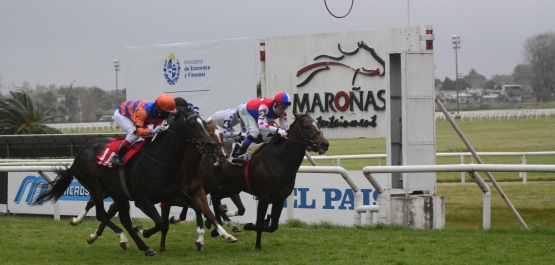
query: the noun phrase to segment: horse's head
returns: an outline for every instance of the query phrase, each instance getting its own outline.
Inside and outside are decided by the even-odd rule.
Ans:
[[[175,131],[183,137],[190,143],[191,143],[201,150],[201,152],[209,154],[213,154],[215,147],[218,143],[208,134],[206,122],[197,114],[192,109],[188,108],[177,108],[178,112],[174,114],[173,121],[170,126],[170,129]]]
[[[215,166],[220,165],[226,162],[229,155],[223,144],[223,133],[216,124],[211,121],[207,122],[207,130],[209,134],[214,140],[217,144],[215,147],[215,151],[212,155],[212,159],[214,160],[214,164]]]
[[[290,126],[289,133],[290,137],[294,137],[299,138],[295,140],[301,141],[306,143],[308,147],[319,154],[324,154],[328,150],[329,144],[326,138],[324,137],[319,125],[309,114],[298,114],[294,113],[295,118],[295,122]]]

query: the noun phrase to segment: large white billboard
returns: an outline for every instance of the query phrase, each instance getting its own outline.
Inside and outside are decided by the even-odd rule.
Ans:
[[[319,122],[327,138],[386,138],[388,124],[386,112],[388,108],[389,90],[389,54],[420,50],[420,38],[419,27],[414,28],[388,29],[343,32],[290,36],[271,37],[265,38],[266,75],[264,97],[271,97],[280,90],[289,93],[293,99],[293,105],[289,112],[309,113]],[[421,84],[411,84],[417,86]]]
[[[175,97],[183,97],[205,119],[218,110],[229,108],[236,108],[239,104],[256,97],[257,74],[256,67],[257,63],[256,56],[258,49],[257,43],[254,38],[231,39],[134,47],[126,48],[125,60],[122,64],[122,69],[126,74],[128,100],[154,100],[160,93],[168,93]]]
[[[285,203],[280,222],[283,222],[290,218],[298,219],[310,223],[317,223],[325,221],[348,226],[354,225],[354,218],[355,194],[341,175],[329,173],[298,173],[296,183],[292,195],[292,205]],[[54,215],[54,204],[49,202],[36,206],[30,206],[31,202],[41,193],[46,181],[36,173],[15,172],[9,173],[8,186],[8,202],[7,209],[10,213],[19,214],[33,214]],[[76,216],[83,211],[90,196],[87,190],[78,182],[74,181],[68,188],[66,192],[60,199],[60,214],[66,216]],[[347,172],[361,189],[362,205],[377,205],[378,194],[362,173],[363,172]],[[230,218],[236,222],[241,223],[256,222],[257,201],[252,195],[242,192],[241,198],[246,210],[244,216]],[[149,218],[131,202],[131,216],[135,218]],[[373,174],[383,186],[389,186],[387,174]],[[233,211],[238,210],[228,197],[221,202],[227,205],[229,210]],[[170,215],[179,215],[182,209],[181,207],[172,207]],[[187,220],[195,220],[194,210],[188,210]],[[109,197],[104,203],[107,210],[112,201]],[[97,214],[94,207],[86,216],[94,216]],[[159,205],[155,205],[159,211]],[[293,216],[288,216],[289,212]]]

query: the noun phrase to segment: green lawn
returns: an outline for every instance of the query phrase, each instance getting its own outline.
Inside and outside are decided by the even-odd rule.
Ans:
[[[528,174],[529,184],[523,184],[516,173],[507,174],[495,173],[494,177],[499,180],[502,188],[530,229],[523,229],[495,188],[490,186],[492,193],[491,230],[482,231],[482,191],[468,178],[465,186],[458,183],[439,183],[437,189],[438,195],[446,196],[446,230],[412,230],[407,228],[378,225],[361,227],[342,227],[327,223],[308,224],[298,220],[292,220],[284,224],[274,233],[262,235],[262,251],[254,250],[256,234],[250,231],[235,233],[238,242],[230,245],[220,238],[210,238],[207,232],[205,250],[202,254],[195,251],[196,226],[190,222],[170,226],[167,243],[168,251],[147,259],[132,242],[130,251],[119,249],[117,237],[109,230],[92,245],[87,245],[85,237],[96,229],[98,222],[91,219],[76,227],[70,227],[67,218],[56,222],[52,217],[0,216],[0,264],[150,264],[154,262],[165,264],[553,264],[555,259],[555,185],[553,174]],[[555,117],[548,118],[458,122],[459,126],[478,152],[515,151],[554,151],[555,147],[553,136]],[[385,139],[350,139],[346,140],[331,140],[328,155],[363,154],[385,154]],[[448,123],[437,122],[437,152],[466,152],[465,146]],[[378,161],[346,160],[341,164],[349,170],[358,170],[368,165],[377,165]],[[553,157],[527,157],[528,164],[553,164]],[[495,158],[485,157],[485,163],[519,163],[513,158],[503,157]],[[438,174],[438,181],[460,182],[460,176],[457,172],[454,176]],[[159,243],[159,234],[144,240],[152,248],[156,250]],[[150,220],[136,219],[133,224],[149,227],[153,225]],[[459,163],[458,159],[438,158],[438,164]],[[379,161],[384,166],[387,161]]]
[[[474,149],[478,152],[524,152],[555,151],[555,116],[546,118],[486,120],[478,121],[457,121],[457,124]],[[386,139],[373,139],[359,138],[357,139],[329,139],[330,145],[329,151],[325,155],[379,154],[386,154]],[[449,122],[437,121],[436,126],[436,153],[459,152],[469,152],[464,143],[452,127]],[[364,166],[386,165],[387,161],[383,159],[353,159],[351,160],[341,160],[341,166],[349,170],[361,170]],[[520,157],[512,156],[485,156],[480,158],[487,164],[520,164]],[[555,158],[550,156],[526,156],[527,164],[555,164]],[[517,172],[501,172],[493,174],[497,181],[522,181]],[[437,182],[460,182],[460,173],[437,173]],[[552,173],[527,173],[527,180],[534,181],[555,180]],[[437,157],[436,164],[460,164],[460,157]],[[331,165],[336,161],[317,160],[318,165]],[[312,165],[306,160],[302,165],[307,166]],[[465,163],[471,163],[470,158],[466,157]],[[473,181],[467,175],[466,182]],[[481,174],[484,179],[488,181],[487,176]],[[314,157],[318,154],[309,153]],[[476,163],[476,159],[471,160]]]

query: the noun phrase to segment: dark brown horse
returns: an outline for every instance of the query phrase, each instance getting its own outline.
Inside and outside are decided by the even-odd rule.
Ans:
[[[274,138],[271,142],[264,146],[243,166],[235,166],[228,163],[222,165],[221,169],[223,176],[220,189],[211,193],[213,207],[218,208],[221,199],[238,193],[242,191],[254,195],[258,200],[256,224],[254,228],[257,233],[255,249],[261,249],[261,240],[262,232],[273,232],[277,230],[281,213],[283,209],[284,200],[292,193],[295,183],[296,176],[308,146],[312,151],[322,154],[328,150],[329,144],[320,130],[317,122],[309,114],[294,114],[295,120],[290,126],[287,139],[281,138]],[[265,226],[264,221],[269,204],[272,204],[270,226]],[[206,161],[200,166],[207,167]],[[217,216],[219,211],[215,211]]]
[[[65,169],[57,168],[58,175],[54,182],[50,183],[47,192],[37,197],[33,203],[35,205],[48,201],[57,201],[63,194],[75,178],[88,190],[93,200],[100,202],[107,196],[111,197],[120,211],[120,221],[139,248],[148,256],[155,255],[155,251],[148,247],[133,228],[129,212],[130,207],[129,200],[135,201],[135,205],[154,221],[156,231],[167,232],[167,226],[153,204],[177,198],[186,202],[200,212],[200,205],[180,189],[184,181],[184,159],[186,151],[192,148],[202,148],[202,151],[210,154],[214,152],[215,142],[208,134],[206,130],[206,122],[190,109],[179,109],[174,117],[174,121],[166,131],[158,135],[154,141],[146,143],[140,154],[134,157],[127,165],[124,171],[124,176],[120,179],[120,170],[104,167],[94,162],[96,157],[111,139],[103,138],[91,141],[81,148],[77,154],[71,167]],[[112,222],[106,212],[103,203],[98,203],[96,213],[97,219],[112,229],[120,239],[120,246],[125,249],[129,249],[129,243],[122,229]],[[203,230],[201,217],[197,216],[197,221],[202,225],[197,230]]]
[[[235,238],[227,233],[216,220],[208,205],[206,197],[206,193],[203,188],[203,179],[198,168],[203,153],[196,149],[188,149],[185,154],[184,161],[184,167],[185,181],[182,187],[182,190],[200,204],[202,212],[207,219],[207,223],[209,223],[217,228],[217,234],[224,238],[230,243],[236,242]],[[212,154],[206,154],[206,157],[214,163],[226,163],[228,154],[222,143],[223,139],[223,135],[215,124],[207,123],[207,131],[217,144],[217,151]],[[187,201],[182,201],[178,198],[170,201],[161,202],[162,218],[167,226],[171,206],[180,206],[186,209],[190,206]],[[94,200],[90,199],[87,204],[85,210],[78,216],[71,219],[70,224],[75,225],[80,224],[86,214],[95,204]],[[88,244],[92,244],[103,232],[105,225],[101,224],[94,234],[90,234],[87,239]],[[146,231],[141,227],[136,227],[135,230],[144,236],[148,238],[157,231],[151,229]],[[161,230],[162,232],[162,237],[159,249],[162,253],[166,251],[165,242],[167,228]],[[197,240],[197,249],[201,252],[204,248],[204,234],[201,234]],[[111,204],[107,214],[111,219],[118,211],[116,204]]]

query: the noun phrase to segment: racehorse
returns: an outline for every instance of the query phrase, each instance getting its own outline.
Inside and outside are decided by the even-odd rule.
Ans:
[[[203,188],[203,179],[198,166],[203,153],[196,149],[186,149],[184,160],[184,167],[185,181],[181,189],[187,194],[192,197],[200,204],[202,212],[209,223],[215,226],[217,230],[217,234],[226,239],[228,243],[233,243],[237,241],[233,236],[229,235],[217,221],[210,209],[206,197],[206,193]],[[228,154],[222,143],[223,139],[223,135],[216,125],[211,123],[207,123],[207,131],[217,144],[217,151],[212,154],[205,154],[209,159],[214,160],[219,164],[223,164],[227,159]],[[180,206],[187,209],[189,206],[187,201],[180,201],[178,197],[176,200],[161,202],[162,216],[166,227],[169,221],[168,218],[171,206]],[[71,219],[69,224],[74,225],[80,224],[88,211],[95,206],[94,200],[90,199],[87,204],[84,211],[78,216]],[[87,244],[92,244],[103,232],[105,225],[101,224],[94,234],[89,235],[87,239]],[[151,229],[145,230],[141,227],[135,227],[134,229],[145,237],[148,238],[157,231]],[[162,253],[166,251],[165,242],[167,228],[162,230],[162,237],[159,249]],[[113,217],[118,211],[116,204],[111,204],[108,211],[108,217]],[[199,242],[197,249],[201,252],[204,248],[204,240],[203,235],[196,241]]]
[[[96,139],[85,144],[78,152],[71,167],[64,169],[56,168],[57,177],[49,186],[46,192],[40,195],[33,201],[33,205],[41,204],[46,201],[57,201],[64,193],[75,177],[88,191],[95,202],[102,202],[105,196],[111,197],[120,212],[120,221],[140,250],[144,251],[146,256],[151,256],[157,253],[146,245],[132,226],[129,210],[129,200],[135,201],[135,205],[154,221],[156,230],[167,232],[167,227],[153,204],[164,201],[168,201],[172,198],[180,198],[200,212],[200,205],[180,189],[184,181],[184,157],[187,150],[195,147],[209,154],[213,154],[216,143],[208,134],[206,130],[206,122],[191,109],[179,109],[174,116],[174,120],[166,131],[156,135],[155,139],[146,143],[139,154],[134,157],[127,165],[124,170],[110,168],[99,165],[95,162],[96,156],[102,152],[111,139],[107,138]],[[96,217],[99,221],[111,228],[120,239],[120,248],[129,249],[129,243],[122,229],[113,223],[108,216],[102,203],[97,204]],[[197,230],[199,234],[204,234],[201,217],[197,215],[197,223],[201,223]]]
[[[203,181],[203,187],[206,194],[210,194],[220,188],[220,183],[224,177],[220,167],[224,162],[212,163],[210,157],[204,154],[200,163],[198,174],[201,174]],[[232,227],[232,232],[240,232],[241,230],[234,224],[232,222],[228,216],[241,216],[245,213],[245,208],[238,193],[233,195],[229,196],[238,209],[237,211],[228,213],[226,207],[214,207],[213,211],[219,218],[216,223],[223,224],[221,217],[225,220],[228,225]],[[173,216],[169,218],[169,224],[175,224],[186,219],[188,207],[184,207],[179,216]],[[223,144],[226,154],[229,154],[231,150],[231,141],[218,141]],[[213,238],[219,235],[218,227],[215,227],[211,234]],[[214,221],[208,219],[205,227],[210,228]],[[208,121],[208,125],[213,124],[217,127],[214,123]],[[169,216],[169,208],[167,213]],[[162,211],[162,215],[164,215],[164,211]],[[261,142],[261,139],[257,140]]]
[[[303,160],[307,147],[319,154],[323,154],[328,150],[329,144],[319,127],[318,123],[308,114],[294,114],[295,118],[289,129],[287,138],[274,137],[267,145],[261,147],[245,165],[236,166],[229,163],[223,164],[221,169],[223,176],[220,189],[211,193],[213,208],[219,208],[220,200],[243,191],[255,196],[258,200],[256,224],[254,228],[257,234],[255,249],[261,249],[261,240],[262,232],[273,232],[277,230],[280,216],[283,208],[284,201],[292,192],[295,184],[296,174]],[[264,221],[269,204],[272,205],[270,226],[265,226]],[[217,219],[220,211],[215,211]],[[207,167],[206,162],[200,167]]]

